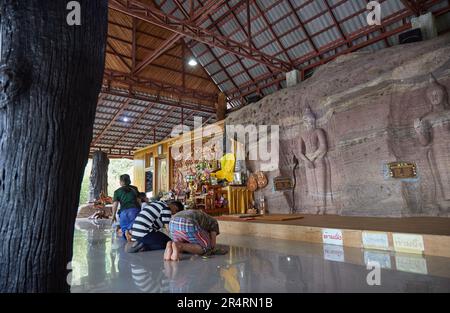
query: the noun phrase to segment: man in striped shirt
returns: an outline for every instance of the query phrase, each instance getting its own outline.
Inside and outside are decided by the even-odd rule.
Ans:
[[[176,214],[183,209],[183,205],[179,202],[175,201],[168,204],[161,201],[156,201],[149,203],[143,203],[142,209],[137,216],[134,222],[131,230],[132,240],[133,243],[127,247],[127,252],[132,253],[143,251],[165,249],[167,244],[171,239],[163,232],[165,227],[167,227],[171,219],[172,214]]]

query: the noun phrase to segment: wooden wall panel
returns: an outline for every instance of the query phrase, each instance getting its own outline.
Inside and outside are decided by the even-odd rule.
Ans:
[[[134,174],[134,179],[133,183],[139,190],[140,191],[144,191],[145,189],[145,173],[144,169],[145,165],[145,153],[141,152],[137,153],[135,153],[134,158],[133,166]]]
[[[176,140],[180,139],[180,137],[174,137],[149,146],[136,151],[134,155],[134,176],[135,184],[140,190],[145,191],[145,171],[147,170],[145,166],[145,160],[147,155],[152,154],[154,158],[155,165],[153,173],[154,173],[153,177],[154,195],[158,194],[160,190],[160,186],[158,186],[158,175],[159,175],[157,167],[158,157],[167,158],[169,175],[168,182],[169,188],[173,188],[175,183],[174,174],[174,163],[170,151],[171,147]],[[218,126],[223,131],[224,124],[223,120],[218,122],[204,127],[203,130],[204,132]],[[191,142],[198,140],[202,134],[201,132],[193,132],[188,133],[191,137]],[[158,156],[158,145],[163,145],[163,155]]]

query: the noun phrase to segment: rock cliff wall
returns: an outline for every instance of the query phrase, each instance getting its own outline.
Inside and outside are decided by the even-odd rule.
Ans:
[[[269,179],[269,186],[256,192],[256,198],[265,197],[270,213],[288,213],[292,204],[291,192],[277,192],[273,190],[273,178],[280,176],[292,176],[294,154],[299,160],[299,166],[296,172],[297,182],[295,200],[297,212],[308,213],[371,216],[450,216],[450,109],[448,95],[450,88],[450,34],[426,42],[397,46],[372,53],[361,52],[344,56],[319,68],[313,77],[292,88],[282,90],[230,114],[225,121],[226,125],[280,125],[279,152],[279,161],[266,173]],[[390,177],[388,164],[392,162],[408,162],[416,164],[417,178],[399,179]],[[265,169],[263,161],[248,161],[247,165],[251,172]]]

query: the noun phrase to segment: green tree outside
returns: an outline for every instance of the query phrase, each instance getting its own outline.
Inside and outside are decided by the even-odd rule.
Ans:
[[[128,159],[111,159],[108,170],[108,195],[111,196],[113,195],[114,191],[120,187],[119,179],[120,175],[125,174],[129,174],[133,183],[133,161]],[[89,194],[89,177],[91,172],[92,166],[92,159],[89,159],[85,169],[81,188],[79,204],[86,204],[88,200]]]

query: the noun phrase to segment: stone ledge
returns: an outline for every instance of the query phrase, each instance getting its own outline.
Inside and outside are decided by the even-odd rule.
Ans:
[[[342,230],[343,238],[343,246],[354,248],[364,248],[362,240],[362,233],[365,231],[373,232],[373,231],[386,233],[389,240],[389,247],[384,251],[395,251],[393,241],[393,234],[403,233],[416,234],[422,236],[424,244],[424,255],[446,257],[450,257],[450,234],[426,234],[422,232],[414,232],[414,227],[398,227],[399,231],[394,231],[389,227],[385,232],[381,226],[375,226],[370,223],[360,223],[359,227],[348,228],[348,226],[341,222],[341,227],[333,222],[332,227],[312,226],[308,226],[307,218],[301,220],[302,225],[298,225],[300,222],[291,221],[285,222],[237,221],[219,221],[220,229],[221,233],[233,235],[261,237],[285,240],[299,241],[319,244],[323,244],[322,235],[322,230],[330,228]],[[443,224],[450,224],[450,219],[443,218]],[[391,219],[406,224],[405,219]],[[441,224],[440,228],[445,227]],[[346,217],[340,217],[342,220]]]

